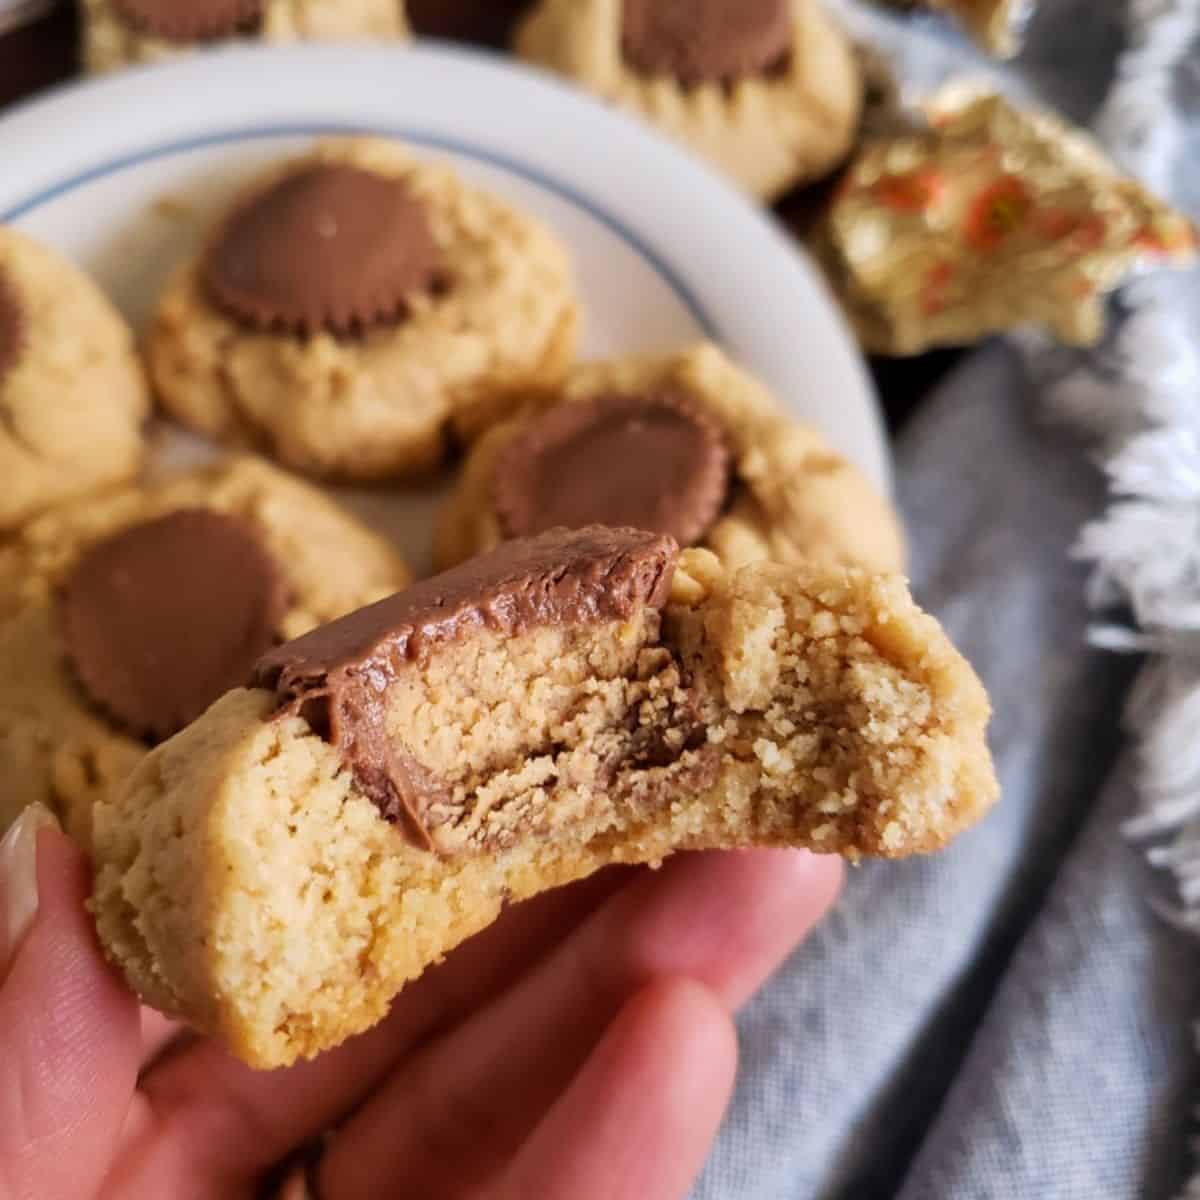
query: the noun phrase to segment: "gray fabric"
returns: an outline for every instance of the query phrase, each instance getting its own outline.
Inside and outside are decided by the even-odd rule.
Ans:
[[[1034,422],[1028,384],[1014,352],[997,344],[974,358],[925,408],[898,448],[898,496],[913,533],[913,587],[981,672],[997,708],[991,738],[1005,796],[992,815],[944,856],[901,865],[868,865],[853,872],[836,912],[741,1018],[742,1072],[733,1109],[696,1197],[766,1200],[897,1195],[911,1159],[926,1139],[1019,938],[1039,911],[1060,860],[1088,813],[1117,751],[1120,702],[1129,678],[1129,664],[1084,648],[1083,574],[1067,562],[1066,551],[1078,527],[1101,503],[1100,481],[1074,440]],[[917,1196],[1000,1195],[961,1188],[912,1192]],[[1131,870],[1142,870],[1138,854],[1122,845],[1116,850]],[[1042,1178],[1028,1195],[1051,1200],[1057,1195]],[[1175,1028],[1183,1036],[1190,1008],[1180,1005]],[[1039,1112],[1026,1135],[1051,1126]],[[1130,921],[1145,924],[1140,905],[1131,904]],[[1112,1114],[1126,1128],[1136,1123],[1131,1114]]]
[[[1067,558],[1080,526],[1104,507],[1104,488],[1081,443],[1037,420],[1044,398],[1013,349],[995,343],[971,357],[926,405],[897,448],[898,497],[913,534],[913,586],[983,675],[997,710],[991,735],[1004,795],[995,813],[941,857],[914,863],[868,866],[853,872],[836,912],[741,1018],[742,1073],[729,1119],[695,1194],[696,1200],[960,1200],[1169,1200],[1186,1180],[1192,1103],[1200,1090],[1189,1025],[1200,1009],[1194,945],[1151,913],[1149,871],[1119,829],[1134,807],[1129,766],[1121,763],[1120,712],[1136,664],[1085,648],[1084,573]],[[1027,53],[1005,82],[1014,92],[1034,94],[1086,122],[1098,112],[1113,80],[1126,27],[1193,0],[1043,0]],[[858,33],[887,49],[907,79],[928,87],[962,65],[968,51],[933,21],[887,19],[848,0],[833,0]],[[1180,81],[1180,102],[1200,94]]]
[[[1119,770],[1104,790],[1099,806],[1055,884],[1053,894],[1022,945],[900,1195],[903,1199],[1003,1196],[1012,1200],[1117,1200],[1124,1197],[1163,1200],[1179,1194],[1190,1165],[1186,1155],[1190,1101],[1200,1088],[1200,1071],[1192,1054],[1189,1021],[1200,1005],[1200,974],[1193,969],[1194,943],[1156,918],[1145,901],[1153,885],[1141,860],[1120,837],[1119,826],[1134,806],[1129,770]]]

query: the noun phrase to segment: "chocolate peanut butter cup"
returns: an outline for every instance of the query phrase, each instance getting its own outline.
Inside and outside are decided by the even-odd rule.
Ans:
[[[91,547],[76,565],[61,593],[61,620],[67,654],[80,683],[92,700],[132,733],[156,740],[166,738],[192,721],[225,691],[244,682],[255,661],[271,646],[287,603],[286,585],[275,561],[253,528],[241,519],[205,509],[186,509],[128,528]]]
[[[389,713],[391,695],[407,676],[449,645],[491,632],[510,640],[542,627],[584,627],[625,620],[643,609],[660,609],[668,599],[677,551],[672,539],[637,530],[593,527],[575,531],[556,529],[535,538],[517,540],[273,650],[260,660],[254,672],[254,684],[276,691],[280,713],[299,715],[336,747],[361,788],[389,821],[401,823],[417,843],[431,848],[429,811],[447,803],[449,789],[429,768],[398,748]]]
[[[640,528],[668,534],[682,546],[697,542],[720,514],[728,490],[730,458],[721,427],[679,388],[664,387],[645,395],[607,394],[577,403],[564,403],[532,423],[508,445],[498,459],[492,477],[492,500],[506,536],[527,536],[558,525],[575,528],[595,523]]]
[[[789,59],[793,36],[793,13],[789,0],[623,0],[622,50],[628,63],[641,74],[671,76],[685,84],[728,83],[744,77],[774,73]]]
[[[439,254],[424,207],[404,181],[347,164],[328,163],[309,166],[284,177],[232,214],[206,256],[202,270],[210,296],[219,307],[250,327],[309,336],[323,330],[344,337],[403,317],[415,295],[439,291],[444,281]]]
[[[188,43],[217,39],[253,30],[261,18],[262,0],[113,0],[114,8],[131,25],[144,32],[173,42]]]

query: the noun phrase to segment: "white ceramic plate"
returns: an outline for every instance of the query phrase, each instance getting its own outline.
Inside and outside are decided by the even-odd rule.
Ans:
[[[887,455],[877,409],[863,365],[815,268],[763,214],[700,164],[644,128],[554,80],[492,56],[430,44],[414,48],[310,46],[219,50],[66,88],[0,120],[0,217],[55,245],[91,271],[136,324],[144,320],[167,273],[250,173],[326,133],[364,131],[398,136],[456,163],[465,176],[537,214],[554,227],[573,252],[586,311],[585,354],[601,355],[668,348],[710,336],[766,381],[796,415],[818,426],[884,489],[888,483]],[[430,493],[350,495],[356,507],[400,537],[418,570],[427,564]]]

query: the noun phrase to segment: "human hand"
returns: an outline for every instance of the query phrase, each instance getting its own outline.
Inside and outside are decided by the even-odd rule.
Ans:
[[[260,1196],[273,1171],[324,1132],[334,1129],[310,1175],[322,1200],[403,1197],[566,1200],[674,1200],[684,1194],[704,1160],[728,1099],[735,1071],[736,1041],[730,1015],[793,949],[832,902],[842,876],[839,862],[789,850],[680,855],[658,872],[614,870],[519,906],[402,992],[384,1023],[319,1059],[272,1073],[253,1072],[207,1040],[185,1037],[166,1044],[161,1017],[142,1025],[137,1002],[102,958],[84,902],[89,890],[88,865],[43,810],[32,809],[0,845],[0,1200],[225,1200]]]

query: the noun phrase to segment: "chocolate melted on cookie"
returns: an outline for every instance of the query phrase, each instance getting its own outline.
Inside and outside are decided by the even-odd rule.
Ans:
[[[234,212],[206,256],[201,272],[211,297],[219,307],[252,328],[311,335],[323,329],[343,337],[398,319],[406,313],[414,296],[438,292],[446,283],[440,256],[424,206],[402,179],[382,175],[348,164],[314,164],[289,174]]]
[[[606,394],[579,403],[564,403],[534,421],[499,456],[492,477],[492,501],[507,536],[527,536],[558,525],[575,528],[597,523],[646,529],[668,534],[684,546],[698,541],[720,513],[729,485],[729,454],[721,429],[707,413],[678,388],[664,387],[645,395]]]
[[[15,290],[0,270],[0,384],[5,376],[16,364],[19,359],[24,338],[24,313],[17,299]]]
[[[133,27],[145,33],[182,44],[216,39],[253,31],[261,18],[262,0],[113,0],[114,9]]]
[[[690,86],[711,82],[727,83],[749,76],[772,74],[788,61],[793,37],[793,15],[790,0],[623,0],[622,50],[627,61],[637,71],[648,76],[669,75]]]
[[[407,0],[406,11],[411,28],[419,35],[476,42],[500,48],[506,47],[513,27],[518,17],[531,7],[532,0]]]
[[[282,575],[254,528],[241,519],[201,508],[178,511],[119,532],[90,548],[77,563],[61,594],[61,618],[66,650],[78,678],[92,700],[133,733],[156,740],[166,738],[203,713],[222,693],[242,683],[258,657],[272,645],[288,599]]]
[[[316,630],[263,656],[254,671],[254,684],[276,691],[281,715],[300,715],[338,750],[361,788],[389,821],[402,823],[418,845],[433,847],[425,817],[428,809],[446,803],[445,785],[409,755],[396,753],[386,727],[387,689],[402,671],[426,661],[439,647],[485,630],[513,637],[536,627],[589,624],[626,619],[642,608],[660,609],[668,598],[678,548],[670,538],[636,530],[593,527],[576,531],[554,530],[535,538],[510,541],[492,552]]]

